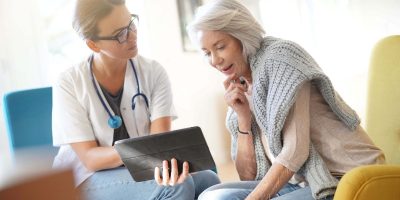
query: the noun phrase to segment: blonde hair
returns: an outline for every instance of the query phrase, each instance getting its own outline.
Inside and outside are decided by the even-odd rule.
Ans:
[[[97,27],[98,22],[106,16],[111,13],[112,9],[117,5],[124,5],[126,0],[77,0],[76,2],[75,11],[73,16],[73,20],[72,25],[74,29],[79,35],[82,39],[90,39],[97,35],[99,31]]]
[[[259,48],[265,32],[261,26],[253,16],[248,9],[236,0],[215,0],[198,8],[194,19],[187,27],[188,34],[192,41],[198,45],[199,41],[196,41],[196,34],[200,31],[221,31],[231,35],[241,42],[243,49],[243,54],[246,58],[251,55],[254,55]]]

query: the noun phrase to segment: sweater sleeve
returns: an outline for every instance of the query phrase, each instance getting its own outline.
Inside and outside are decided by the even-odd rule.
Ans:
[[[305,162],[309,155],[310,133],[310,115],[309,111],[310,93],[310,82],[305,82],[299,91],[297,95],[296,100],[289,112],[287,117],[282,131],[283,137],[283,147],[281,153],[277,155],[276,161],[284,166],[293,172],[297,172]]]

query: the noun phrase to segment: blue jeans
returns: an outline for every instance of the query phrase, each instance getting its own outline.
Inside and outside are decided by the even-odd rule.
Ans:
[[[216,174],[210,170],[193,173],[182,183],[175,186],[160,186],[153,180],[141,182],[135,182],[132,178],[128,170],[124,167],[114,169],[101,171],[95,173],[79,186],[79,188],[85,200],[111,200],[134,199],[143,200],[147,199],[158,200],[184,200],[197,199],[197,196],[207,188],[213,185],[220,183],[220,181]]]
[[[206,190],[199,196],[199,200],[242,200],[246,198],[254,189],[258,185],[259,181],[242,181],[240,182],[224,183],[212,186]],[[313,200],[314,198],[312,197],[311,190],[308,186],[303,188],[298,185],[288,183],[273,197],[270,199],[275,200]],[[324,198],[324,200],[332,200],[334,196]]]

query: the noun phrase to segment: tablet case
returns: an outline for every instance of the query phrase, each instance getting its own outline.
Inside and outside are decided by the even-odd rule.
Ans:
[[[216,168],[215,163],[206,142],[201,129],[196,126],[167,132],[163,133],[132,138],[116,141],[115,148],[119,154],[124,164],[128,169],[134,180],[138,182],[154,179],[154,170],[156,166],[162,169],[162,160],[170,160],[175,157],[178,161],[179,174],[182,170],[182,165],[183,161],[189,161],[189,172],[194,172],[203,170],[214,169]]]

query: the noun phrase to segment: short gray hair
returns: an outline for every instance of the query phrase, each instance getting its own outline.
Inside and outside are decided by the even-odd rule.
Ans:
[[[235,0],[215,0],[198,8],[194,19],[187,27],[188,34],[192,41],[198,45],[199,41],[196,41],[196,34],[200,31],[222,31],[236,38],[241,42],[243,49],[243,54],[247,59],[247,57],[255,54],[260,45],[264,35],[265,31],[244,5]]]

